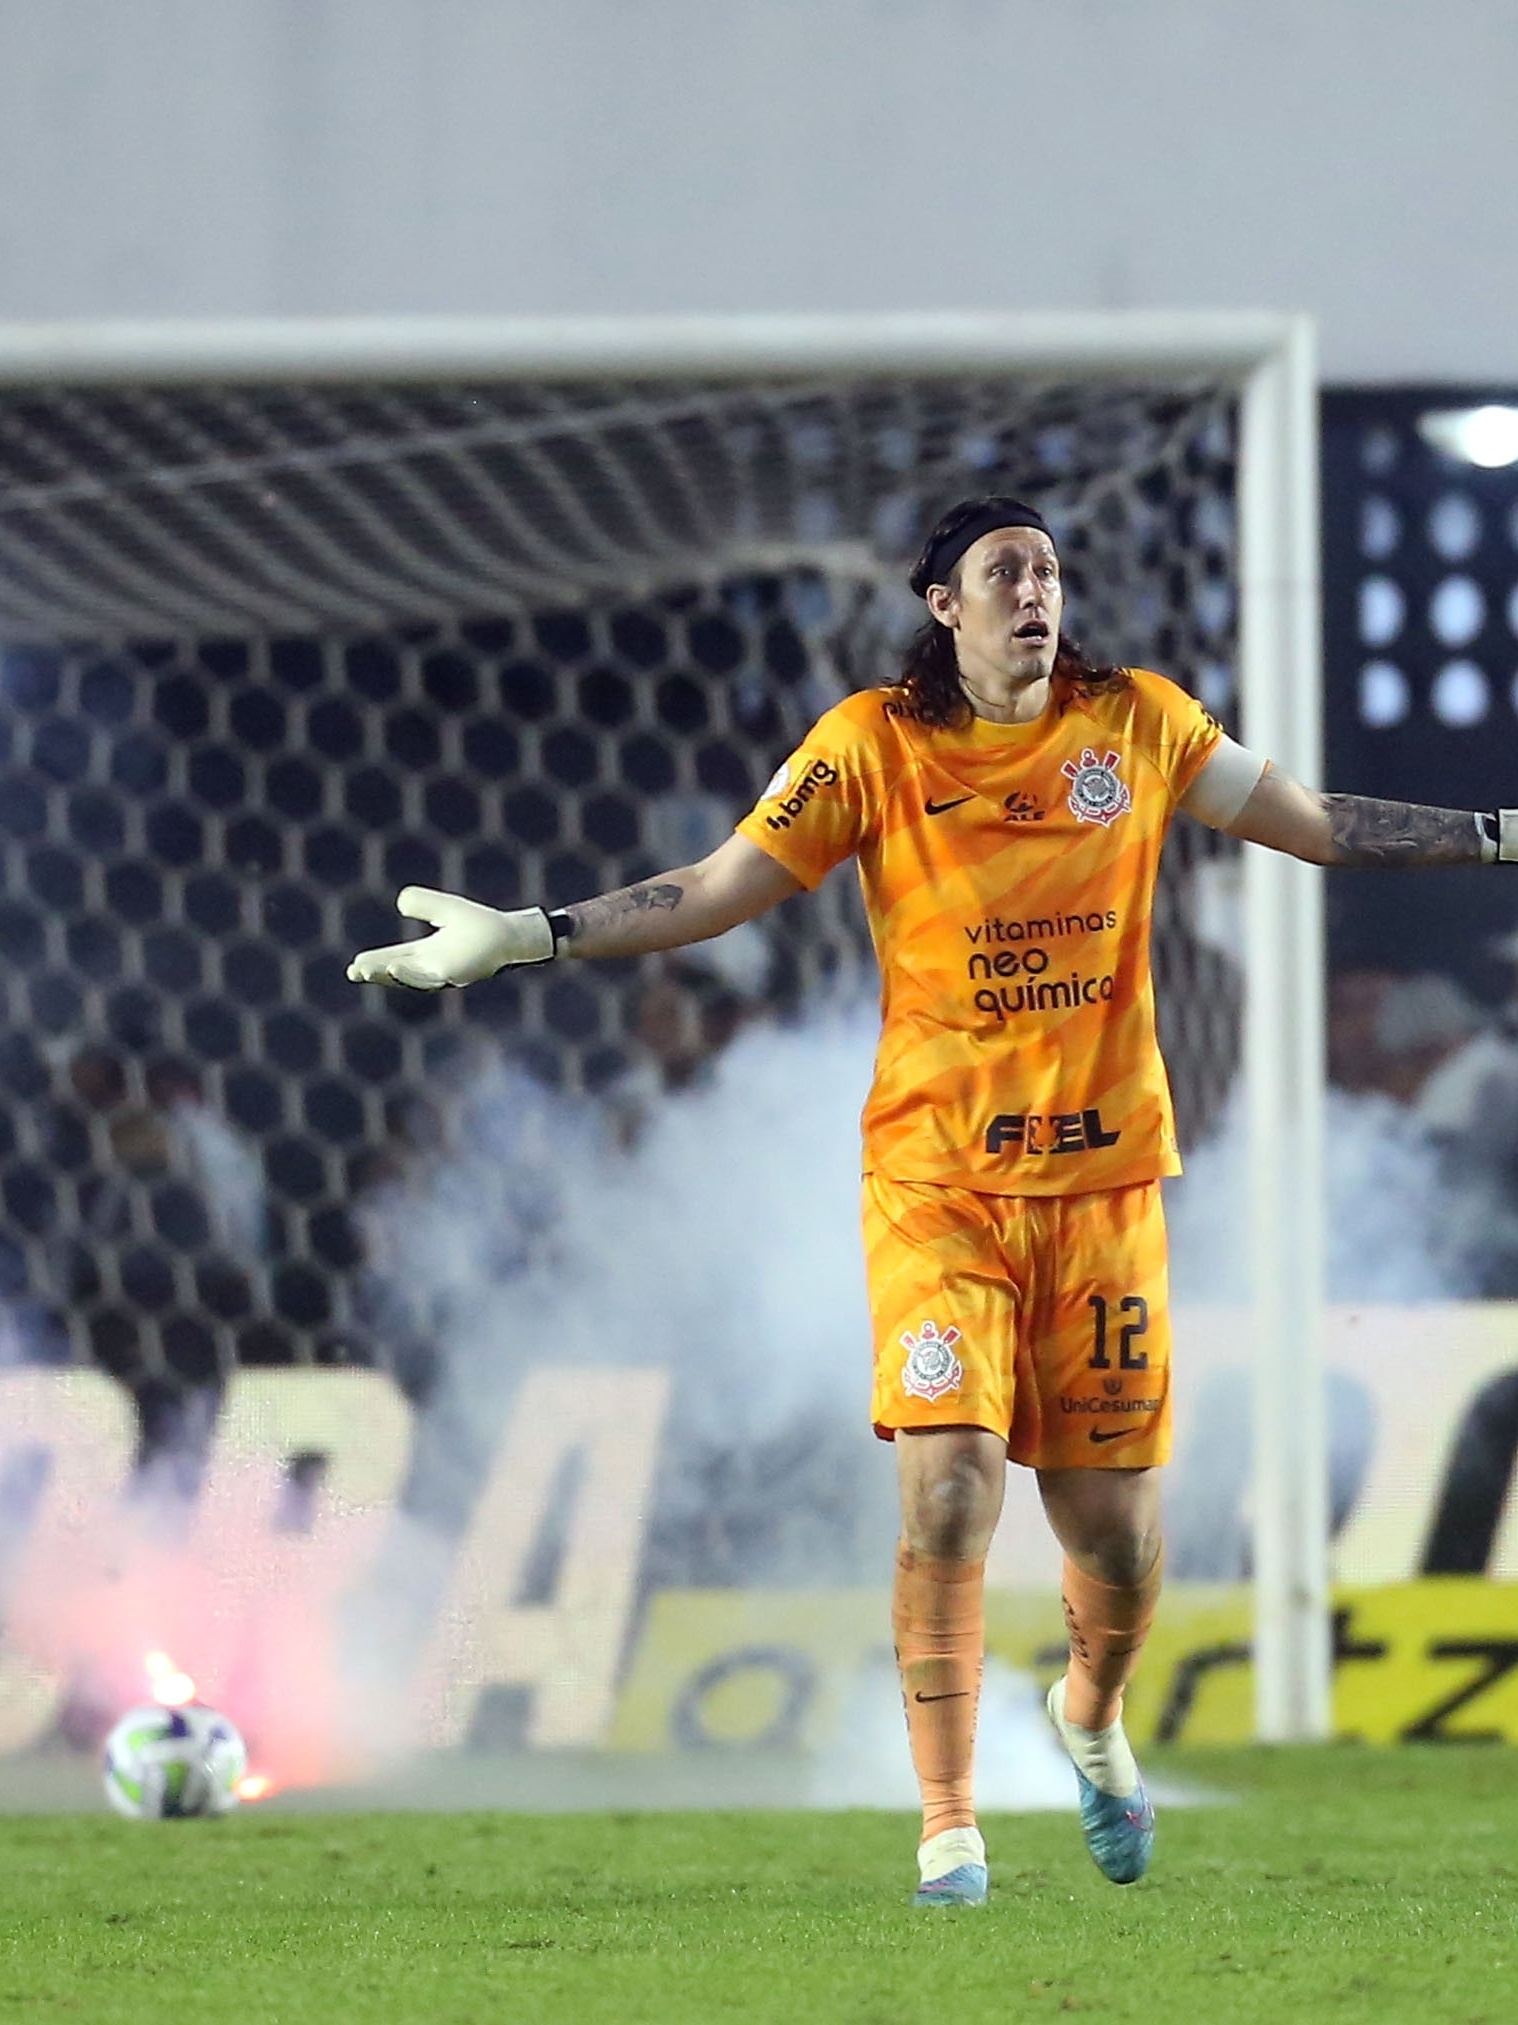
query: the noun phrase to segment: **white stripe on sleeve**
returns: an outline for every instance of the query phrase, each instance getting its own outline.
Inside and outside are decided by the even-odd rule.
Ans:
[[[1219,741],[1179,804],[1186,812],[1210,827],[1224,830],[1238,815],[1266,770],[1266,761],[1225,734]]]

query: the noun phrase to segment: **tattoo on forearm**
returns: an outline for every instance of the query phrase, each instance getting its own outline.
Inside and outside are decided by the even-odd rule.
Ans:
[[[1333,865],[1365,868],[1402,868],[1475,864],[1483,862],[1483,831],[1475,813],[1340,794],[1321,795],[1334,847]]]
[[[569,906],[565,911],[568,918],[568,935],[570,939],[585,931],[606,928],[626,916],[653,911],[674,911],[684,899],[684,887],[672,881],[639,884]]]

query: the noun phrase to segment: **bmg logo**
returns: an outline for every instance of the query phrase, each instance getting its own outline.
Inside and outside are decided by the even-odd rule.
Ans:
[[[822,788],[836,785],[838,778],[837,769],[825,760],[817,760],[812,764],[790,792],[779,799],[776,812],[767,816],[767,827],[777,831],[786,830]]]

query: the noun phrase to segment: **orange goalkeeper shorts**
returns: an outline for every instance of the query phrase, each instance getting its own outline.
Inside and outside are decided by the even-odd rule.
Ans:
[[[1039,1469],[1150,1466],[1169,1459],[1171,1436],[1167,1250],[1160,1183],[1068,1196],[1017,1197],[899,1181],[870,1173],[864,1178],[864,1234],[875,1347],[872,1416],[877,1434],[891,1440],[898,1430],[975,1424],[1005,1437],[1012,1460]]]

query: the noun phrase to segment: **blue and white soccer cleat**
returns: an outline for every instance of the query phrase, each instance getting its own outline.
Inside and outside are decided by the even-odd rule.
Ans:
[[[1077,1772],[1081,1824],[1088,1852],[1105,1877],[1118,1885],[1136,1882],[1149,1867],[1155,1836],[1155,1815],[1120,1721],[1104,1731],[1091,1731],[1066,1721],[1064,1714],[1064,1677],[1050,1689],[1046,1704],[1049,1717]]]
[[[920,1883],[913,1900],[915,1906],[981,1906],[987,1902],[988,1875],[983,1838],[977,1828],[959,1827],[941,1832],[919,1846],[918,1854]]]

